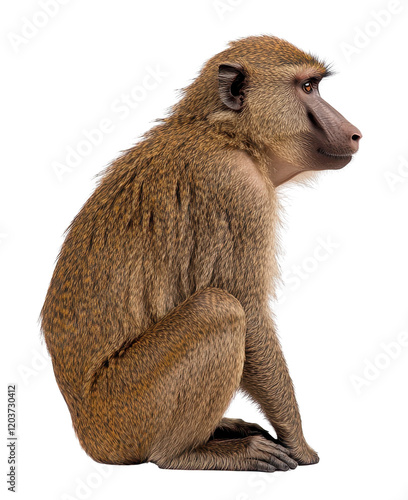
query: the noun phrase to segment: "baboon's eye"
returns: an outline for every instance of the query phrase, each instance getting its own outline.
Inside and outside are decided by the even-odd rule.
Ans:
[[[303,91],[309,94],[313,91],[313,87],[311,82],[309,80],[302,85],[302,89],[305,90]]]

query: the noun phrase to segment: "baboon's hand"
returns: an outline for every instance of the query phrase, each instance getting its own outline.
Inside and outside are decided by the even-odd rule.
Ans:
[[[276,471],[285,471],[296,468],[298,464],[289,454],[289,450],[278,444],[259,435],[254,435],[243,438],[249,442],[247,450],[247,458],[252,461],[257,466],[255,470],[262,470],[271,472]]]

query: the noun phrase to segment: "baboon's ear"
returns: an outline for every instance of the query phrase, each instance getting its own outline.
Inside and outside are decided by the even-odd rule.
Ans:
[[[241,65],[234,63],[226,63],[220,65],[218,74],[219,86],[219,92],[221,100],[228,108],[238,111],[242,109],[245,99],[246,75],[244,70]]]

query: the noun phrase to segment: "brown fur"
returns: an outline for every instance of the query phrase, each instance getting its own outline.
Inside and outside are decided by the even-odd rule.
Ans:
[[[171,113],[139,143],[114,162],[70,226],[56,266],[42,312],[42,327],[52,360],[57,382],[68,406],[80,444],[93,459],[104,463],[125,464],[153,461],[161,467],[190,469],[277,470],[318,462],[318,456],[305,442],[293,389],[268,306],[278,272],[275,256],[278,203],[270,172],[269,148],[284,148],[285,136],[300,134],[306,129],[306,121],[284,83],[306,67],[324,73],[325,69],[320,62],[286,42],[272,37],[253,37],[233,43],[227,50],[211,59]],[[226,109],[218,97],[217,66],[227,61],[239,62],[250,76],[245,107],[240,114]],[[257,425],[222,417],[234,394],[240,387],[256,401],[276,430],[279,443]],[[285,155],[301,154],[291,145]]]

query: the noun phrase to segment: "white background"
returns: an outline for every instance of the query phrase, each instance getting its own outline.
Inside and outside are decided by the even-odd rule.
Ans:
[[[1,207],[0,222],[2,357],[1,412],[2,460],[1,495],[6,492],[6,403],[8,383],[18,383],[18,497],[22,499],[155,498],[242,500],[278,499],[407,499],[408,346],[395,344],[407,330],[408,257],[407,31],[408,7],[405,1],[309,1],[225,0],[131,2],[127,0],[81,2],[74,0],[55,5],[51,17],[36,0],[1,3]],[[321,84],[321,94],[364,133],[359,154],[344,170],[325,173],[313,188],[295,187],[285,190],[281,264],[286,283],[280,289],[280,302],[274,304],[281,340],[295,385],[307,440],[320,454],[320,464],[284,473],[165,471],[150,463],[138,466],[105,466],[98,472],[75,438],[66,406],[57,388],[48,356],[44,354],[37,321],[65,229],[95,187],[95,175],[134,142],[178,99],[177,90],[189,84],[207,59],[224,48],[229,40],[256,34],[275,34],[333,63],[337,74]],[[65,163],[69,148],[77,148],[87,132],[96,128],[110,119],[109,132],[59,180],[53,166]],[[149,90],[135,108],[117,111],[118,99],[142,83],[150,67],[165,73],[155,90]],[[237,395],[227,414],[268,425],[253,405]],[[331,242],[331,251],[318,248],[322,239]],[[384,9],[394,13],[382,14],[382,26],[375,16]]]

